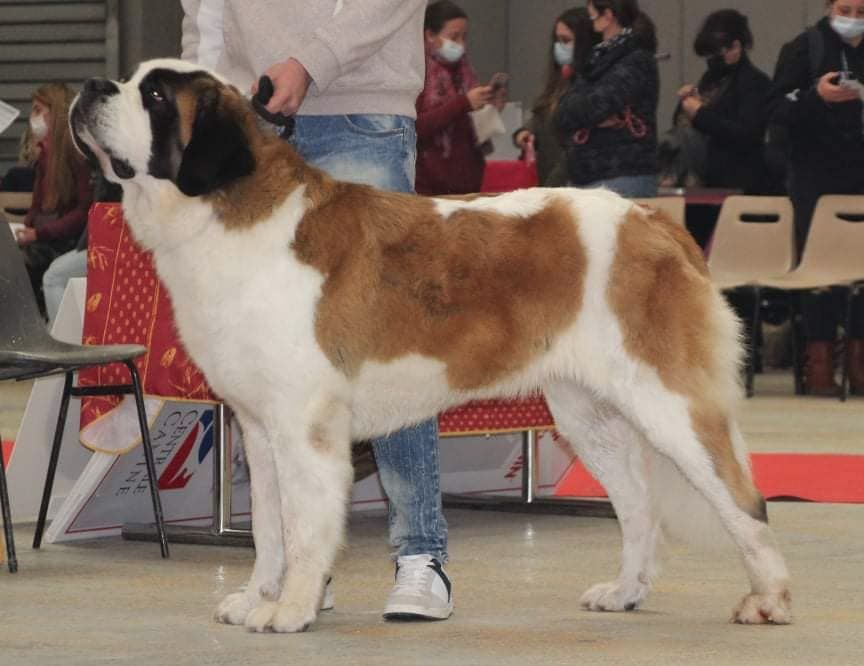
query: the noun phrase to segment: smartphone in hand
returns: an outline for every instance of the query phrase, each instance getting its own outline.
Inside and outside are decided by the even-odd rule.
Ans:
[[[493,74],[490,80],[489,84],[491,87],[493,92],[497,92],[506,86],[509,80],[509,75],[502,72],[498,72]]]

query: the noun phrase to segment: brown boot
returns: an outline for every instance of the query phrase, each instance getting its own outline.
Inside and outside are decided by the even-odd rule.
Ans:
[[[864,395],[864,339],[852,339],[848,341],[847,359],[850,393],[858,395]]]
[[[833,342],[827,341],[812,341],[807,343],[805,362],[805,381],[806,393],[810,395],[831,396],[838,394],[839,388],[834,379],[833,354]]]

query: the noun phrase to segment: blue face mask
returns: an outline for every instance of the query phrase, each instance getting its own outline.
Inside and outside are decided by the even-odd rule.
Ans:
[[[437,55],[447,62],[454,63],[460,60],[463,56],[465,52],[465,46],[448,39],[443,39],[442,46],[437,51]]]
[[[574,47],[573,43],[566,44],[556,40],[553,47],[553,53],[555,61],[559,66],[569,65],[573,63]]]

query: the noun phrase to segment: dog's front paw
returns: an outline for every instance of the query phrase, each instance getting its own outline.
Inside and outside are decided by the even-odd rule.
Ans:
[[[315,608],[307,608],[295,603],[263,602],[248,614],[245,624],[250,631],[258,632],[295,633],[306,631],[316,618],[317,614]]]
[[[273,619],[272,626],[273,631],[281,633],[293,633],[306,631],[315,620],[317,616],[317,610],[315,606],[310,607],[292,602],[291,603],[281,604]]]
[[[742,624],[788,624],[792,623],[791,610],[791,596],[787,589],[779,593],[763,594],[752,594],[745,596],[733,612],[732,622]]]
[[[245,592],[240,592],[227,595],[218,606],[214,615],[216,620],[221,623],[233,625],[243,625],[252,609],[256,606],[257,600],[253,598]]]
[[[642,583],[625,584],[617,581],[593,585],[581,598],[580,603],[583,608],[593,611],[606,611],[615,612],[636,610],[647,595],[648,586]]]

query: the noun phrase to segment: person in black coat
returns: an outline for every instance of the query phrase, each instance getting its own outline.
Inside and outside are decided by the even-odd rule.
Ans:
[[[679,102],[674,115],[673,129],[661,143],[662,185],[678,187],[703,187],[741,190],[747,194],[765,194],[776,190],[764,160],[765,135],[770,113],[771,78],[752,64],[748,56],[754,42],[747,17],[734,9],[724,9],[708,14],[694,40],[693,49],[697,56],[705,59],[706,70],[696,85],[686,84],[678,90]],[[714,230],[720,210],[718,206],[690,206],[687,215],[687,225],[700,247],[707,248]],[[761,346],[761,330],[753,331],[755,296],[751,290],[727,292],[727,298],[743,322],[757,349]],[[760,367],[758,351],[753,361]]]
[[[748,52],[753,46],[753,38],[746,16],[732,8],[712,12],[705,20],[694,42],[694,52],[706,60],[707,68],[697,85],[689,84],[683,86],[678,93],[680,100],[674,116],[674,124],[677,132],[691,127],[694,132],[694,140],[701,143],[701,150],[695,151],[701,158],[701,164],[680,165],[690,168],[689,181],[663,183],[674,186],[699,186],[742,190],[748,194],[763,194],[773,189],[767,178],[764,157],[764,139],[770,113],[770,78],[750,62]],[[689,178],[683,174],[674,174],[679,178]]]
[[[565,138],[569,182],[580,187],[607,187],[625,196],[636,197],[655,196],[657,186],[657,145],[656,112],[659,95],[659,74],[654,54],[646,45],[644,37],[634,30],[643,17],[636,0],[590,0],[588,10],[595,31],[601,34],[603,41],[595,47],[584,71],[572,79],[570,87],[560,100],[558,112],[558,125]]]
[[[772,123],[784,128],[788,143],[789,193],[794,207],[796,236],[799,253],[804,250],[813,212],[818,199],[823,194],[864,194],[864,126],[862,122],[862,100],[858,91],[844,82],[849,79],[864,81],[864,0],[827,0],[828,15],[782,48],[775,71],[773,97],[775,110]],[[832,394],[836,389],[834,379],[833,348],[843,311],[831,293],[812,293],[802,299],[804,333],[807,338],[805,385],[809,393]],[[848,350],[850,387],[854,393],[864,393],[864,296],[853,302],[853,319]]]

